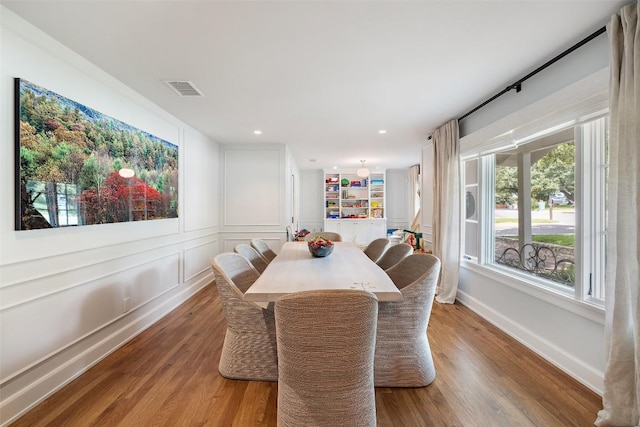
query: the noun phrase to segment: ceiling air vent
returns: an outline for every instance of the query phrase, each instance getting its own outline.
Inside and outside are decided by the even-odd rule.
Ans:
[[[173,89],[178,95],[188,97],[203,97],[204,95],[194,86],[192,82],[188,81],[165,81],[165,83]]]

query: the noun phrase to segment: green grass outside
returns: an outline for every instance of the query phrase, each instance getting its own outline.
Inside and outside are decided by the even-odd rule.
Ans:
[[[533,242],[551,244],[568,247],[575,247],[575,234],[556,234],[554,235],[533,235],[532,238]],[[517,236],[501,236],[516,240],[517,240]]]
[[[519,219],[515,218],[496,218],[494,223],[517,223]],[[559,221],[557,221],[546,219],[532,219],[532,223],[555,223]]]
[[[575,243],[575,234],[557,234],[555,235],[536,235],[532,236],[532,240],[536,242],[542,243],[553,244],[568,247],[574,247]]]

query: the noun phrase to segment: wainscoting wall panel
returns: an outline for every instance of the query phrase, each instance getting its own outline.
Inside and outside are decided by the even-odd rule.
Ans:
[[[217,239],[211,239],[198,244],[195,246],[185,249],[184,254],[184,281],[188,282],[204,274],[209,273],[210,275],[211,266],[210,261],[217,253]]]
[[[241,226],[245,227],[268,226],[275,226],[282,223],[284,212],[284,147],[273,148],[233,149],[224,149],[223,153],[224,159],[223,206],[224,214],[223,218],[224,226]]]
[[[51,281],[59,290],[4,308],[0,312],[0,322],[5,326],[0,331],[2,346],[0,362],[0,371],[3,375],[2,382],[47,357],[60,351],[133,309],[145,304],[179,283],[178,267],[180,253],[174,253],[149,262],[128,267],[119,271],[104,269],[102,265],[95,265],[87,275],[90,279],[83,283],[74,283],[68,287],[64,287],[64,274]],[[20,328],[6,327],[20,324]],[[38,339],[25,339],[25,337],[38,337]],[[7,350],[20,348],[20,352]],[[77,272],[77,277],[83,272]]]

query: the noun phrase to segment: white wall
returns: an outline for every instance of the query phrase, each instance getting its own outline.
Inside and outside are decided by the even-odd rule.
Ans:
[[[212,280],[209,258],[218,252],[219,150],[217,145],[146,100],[4,8],[0,6],[0,177],[0,324],[0,423],[5,425],[162,317]],[[40,230],[14,231],[14,149],[13,80],[16,76],[26,79],[180,146],[179,218],[173,219]],[[123,305],[125,297],[129,299],[128,312]]]
[[[221,149],[222,153],[220,174],[223,187],[222,191],[220,236],[222,251],[232,251],[237,244],[242,243],[249,244],[252,238],[259,238],[266,241],[269,246],[277,252],[286,239],[286,226],[290,224],[292,216],[297,210],[292,201],[292,181],[299,182],[299,173],[296,165],[285,145],[281,144],[248,144],[223,145]]]

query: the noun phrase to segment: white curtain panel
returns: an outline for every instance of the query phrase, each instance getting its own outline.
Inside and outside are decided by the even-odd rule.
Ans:
[[[460,178],[460,168],[459,130],[457,120],[452,120],[436,130],[433,134],[434,148],[434,189],[433,236],[433,252],[441,261],[441,275],[437,290],[436,302],[444,303],[454,303],[458,287],[460,260],[460,239],[461,235],[460,208],[461,189]]]
[[[600,426],[640,426],[640,349],[639,272],[640,242],[638,234],[640,198],[640,29],[639,21],[640,5],[636,2],[622,8],[619,16],[613,16],[607,27],[611,47],[610,66],[610,133],[609,202],[607,246],[605,337],[606,365],[604,381],[603,408],[599,413],[595,425]]]
[[[415,198],[420,197],[419,188],[420,165],[414,165],[409,168],[409,190],[411,207],[411,211],[415,213],[414,218],[411,225],[411,230],[417,232],[421,232],[421,213],[419,208],[417,212],[415,212]]]

